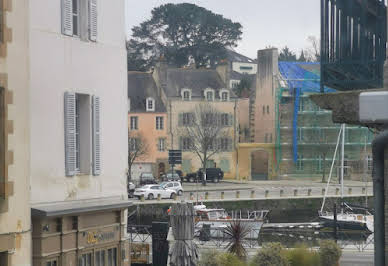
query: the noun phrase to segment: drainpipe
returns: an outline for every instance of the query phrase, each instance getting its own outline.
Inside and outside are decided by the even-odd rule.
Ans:
[[[373,180],[374,202],[374,227],[375,263],[376,266],[385,266],[385,224],[384,209],[385,205],[384,192],[384,152],[388,144],[388,129],[377,136],[374,140],[372,144],[373,160]]]

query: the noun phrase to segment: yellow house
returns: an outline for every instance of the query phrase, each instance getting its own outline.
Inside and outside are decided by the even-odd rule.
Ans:
[[[190,113],[193,113],[196,107],[201,104],[209,104],[226,119],[224,121],[228,134],[219,139],[218,142],[221,148],[219,152],[211,157],[207,162],[207,167],[217,167],[223,170],[225,179],[233,179],[237,177],[236,149],[238,138],[238,131],[237,98],[233,92],[227,87],[226,83],[216,70],[200,69],[182,69],[170,68],[163,63],[159,63],[153,72],[153,76],[159,91],[161,92],[161,98],[166,107],[168,118],[167,130],[170,147],[173,149],[180,149],[183,151],[182,158],[182,164],[180,167],[184,174],[196,171],[202,166],[199,156],[190,149],[189,141],[187,136],[182,135],[182,129],[189,120]]]

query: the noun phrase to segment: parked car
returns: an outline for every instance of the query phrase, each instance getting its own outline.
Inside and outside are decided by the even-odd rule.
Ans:
[[[160,194],[162,199],[163,198],[174,198],[176,194],[177,194],[175,190],[169,189],[164,188],[159,185],[146,185],[139,188],[135,189],[134,196],[138,198],[140,198],[143,194],[144,198],[152,200],[152,199],[157,198],[158,194]]]
[[[158,184],[154,177],[152,173],[148,172],[144,172],[140,174],[139,181],[139,185],[141,186],[149,184]]]
[[[224,176],[224,172],[219,168],[207,168],[206,171],[206,181],[211,181],[215,183],[217,183],[221,180],[222,180]],[[201,169],[194,173],[190,173],[186,175],[186,180],[189,182],[196,182],[198,178],[199,183],[200,182],[202,182],[203,176],[203,169]]]
[[[168,173],[164,175],[163,174],[162,179],[164,181],[181,181],[181,180],[180,176],[176,173]]]
[[[171,189],[176,191],[177,195],[182,195],[184,190],[183,189],[183,188],[180,182],[163,182],[159,185],[162,187],[167,189]]]

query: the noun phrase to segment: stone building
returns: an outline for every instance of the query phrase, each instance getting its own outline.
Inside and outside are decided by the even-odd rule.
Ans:
[[[127,132],[127,75],[124,24],[124,1],[50,0],[37,1],[17,0],[1,1],[0,86],[1,113],[0,132],[1,140],[0,163],[2,172],[0,182],[0,265],[32,265],[36,266],[71,265],[130,265],[129,252],[129,240],[127,234],[127,208],[131,203],[127,200],[126,181],[128,147]]]
[[[129,145],[136,145],[136,141],[144,141],[144,146],[146,150],[144,155],[137,158],[131,168],[131,174],[132,180],[137,181],[142,172],[152,172],[155,178],[160,178],[161,174],[165,173],[169,170],[168,159],[168,150],[169,146],[168,137],[168,120],[166,107],[161,99],[160,93],[152,76],[152,73],[128,72],[128,99],[129,103],[128,114],[129,118],[128,122],[129,128],[130,141]]]

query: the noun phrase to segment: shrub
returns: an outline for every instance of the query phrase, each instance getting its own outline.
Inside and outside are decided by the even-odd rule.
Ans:
[[[238,258],[243,259],[246,257],[246,250],[244,246],[245,239],[248,235],[250,231],[250,228],[245,223],[241,223],[239,220],[235,220],[230,223],[223,231],[223,232],[226,236],[228,243],[227,247],[227,251],[231,253],[236,255]]]
[[[289,263],[282,245],[279,243],[270,243],[268,244],[267,244],[255,255],[250,264],[252,266],[275,266],[273,265],[282,266],[287,266],[291,265]]]
[[[220,252],[216,250],[209,250],[202,253],[201,256],[200,260],[198,262],[198,266],[245,266],[245,263],[242,261],[235,255],[231,253]]]
[[[320,261],[322,266],[334,266],[338,265],[339,260],[342,254],[342,250],[340,248],[334,241],[330,240],[323,240],[325,241],[321,241],[320,246],[319,252],[320,256]]]
[[[299,246],[294,249],[287,250],[286,255],[291,266],[305,266],[320,265],[320,259],[319,254],[318,252],[309,250],[308,248],[302,245],[300,246]]]

